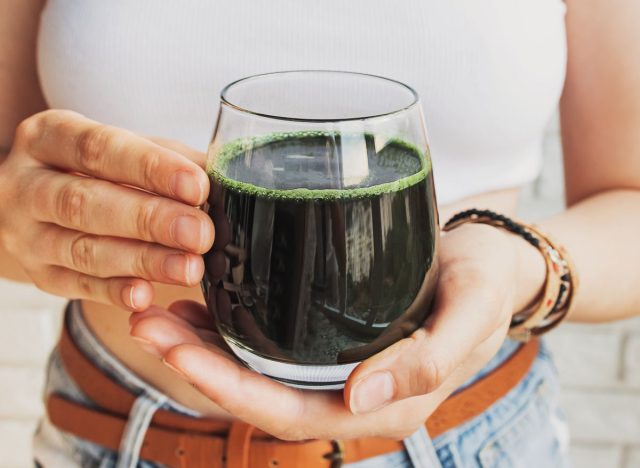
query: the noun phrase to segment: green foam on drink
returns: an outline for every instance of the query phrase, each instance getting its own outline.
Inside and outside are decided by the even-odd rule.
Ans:
[[[417,147],[400,139],[393,139],[386,142],[387,147],[394,146],[406,151],[396,152],[377,157],[384,158],[384,162],[402,166],[411,158],[419,162],[419,169],[411,174],[392,181],[366,186],[357,186],[349,188],[307,188],[303,187],[282,189],[266,187],[229,177],[227,173],[230,165],[234,159],[240,157],[249,151],[253,151],[274,143],[288,141],[302,141],[307,139],[322,137],[334,140],[341,137],[340,133],[317,131],[304,131],[302,132],[281,132],[257,137],[243,138],[226,143],[209,162],[207,169],[208,174],[220,183],[227,189],[251,195],[273,199],[308,200],[326,200],[366,198],[399,191],[415,185],[424,179],[429,173],[431,168],[427,150],[426,155]],[[365,137],[374,138],[369,134],[360,134]],[[407,170],[413,169],[401,168]]]

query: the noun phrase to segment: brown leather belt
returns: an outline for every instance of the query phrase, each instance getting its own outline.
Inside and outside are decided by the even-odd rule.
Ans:
[[[140,455],[142,459],[175,467],[193,467],[206,466],[226,468],[291,467],[325,468],[358,461],[371,457],[403,449],[402,442],[381,438],[366,438],[342,441],[320,440],[300,442],[289,442],[278,440],[244,423],[192,417],[159,408],[155,414],[145,436]],[[65,328],[57,346],[65,368],[82,392],[92,400],[100,410],[71,401],[60,395],[49,395],[46,403],[49,420],[59,429],[117,452],[136,395],[107,376],[79,350]],[[538,352],[539,344],[536,339],[522,346],[508,359],[488,375],[444,401],[426,422],[426,429],[433,438],[481,414],[520,382],[531,366]]]

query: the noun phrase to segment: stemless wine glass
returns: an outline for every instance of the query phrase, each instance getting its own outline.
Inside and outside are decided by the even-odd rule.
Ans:
[[[252,369],[289,385],[310,389],[339,389],[357,363],[413,332],[428,316],[437,278],[438,218],[426,132],[417,94],[409,86],[387,78],[352,72],[324,71],[287,71],[247,77],[227,85],[222,92],[219,116],[209,151],[207,169],[211,183],[211,194],[205,207],[216,226],[215,244],[205,256],[206,271],[202,285],[208,307],[222,336],[239,359]]]

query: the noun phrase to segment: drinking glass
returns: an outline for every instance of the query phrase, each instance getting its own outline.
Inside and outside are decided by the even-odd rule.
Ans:
[[[236,356],[251,369],[289,385],[309,389],[341,389],[350,372],[361,361],[411,333],[428,317],[438,274],[437,250],[439,229],[428,142],[418,96],[411,87],[391,79],[361,73],[305,70],[261,74],[236,81],[223,88],[217,123],[209,149],[207,167],[212,189],[205,208],[217,228],[213,248],[205,256],[205,274],[202,284],[206,302],[219,331]]]

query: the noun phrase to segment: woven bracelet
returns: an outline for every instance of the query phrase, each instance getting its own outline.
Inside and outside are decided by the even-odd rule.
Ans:
[[[565,318],[572,306],[578,282],[574,267],[565,249],[533,225],[523,223],[489,210],[470,209],[456,214],[443,227],[443,231],[449,231],[463,224],[470,223],[477,223],[486,224],[506,230],[521,237],[535,248],[540,251],[544,258],[546,266],[546,275],[545,284],[542,293],[533,305],[524,310],[514,314],[509,331],[509,337],[521,341],[528,341],[532,335],[540,335],[554,328]]]

